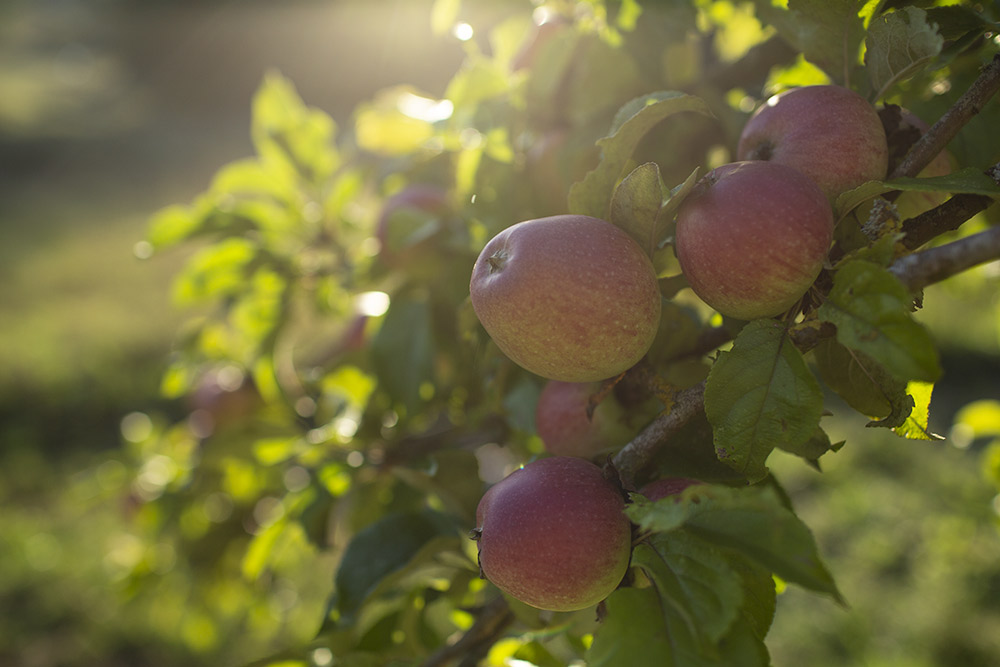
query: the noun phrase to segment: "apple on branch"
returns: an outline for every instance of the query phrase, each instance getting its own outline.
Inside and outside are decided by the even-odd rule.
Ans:
[[[877,112],[865,99],[850,89],[834,85],[817,85],[792,89],[771,97],[753,115],[745,125],[738,144],[737,159],[771,161],[793,167],[813,179],[832,203],[841,194],[866,182],[885,178],[888,165],[888,148],[885,132]]]
[[[600,383],[576,383],[549,381],[542,389],[536,409],[536,430],[548,453],[561,456],[574,456],[589,459],[627,444],[636,430],[630,427],[627,412],[611,390],[604,396],[588,416],[591,400],[601,389]]]
[[[472,533],[478,542],[479,562],[482,575],[507,594],[531,606],[552,611],[569,611],[586,608],[599,602],[615,590],[625,575],[631,552],[631,525],[624,512],[624,500],[620,490],[605,479],[601,468],[583,459],[571,457],[553,457],[537,460],[515,471],[489,489],[477,507],[477,527]]]
[[[648,256],[626,232],[607,221],[583,215],[559,215],[521,222],[504,229],[486,244],[474,266],[470,283],[471,303],[481,323],[501,351],[520,366],[544,378],[572,382],[591,382],[614,377],[635,365],[649,349],[657,333],[661,309],[661,299],[655,270]]]
[[[816,183],[795,169],[775,162],[752,161],[726,164],[715,169],[702,178],[678,209],[675,239],[677,258],[691,288],[702,300],[724,315],[744,320],[776,316],[786,311],[802,297],[818,276],[831,245],[834,223],[831,205]]]

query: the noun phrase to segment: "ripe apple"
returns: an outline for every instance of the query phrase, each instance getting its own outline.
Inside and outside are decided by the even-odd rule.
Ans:
[[[888,164],[888,147],[884,129],[877,112],[865,99],[850,89],[834,85],[818,85],[792,89],[772,97],[758,109],[745,125],[738,144],[737,160],[767,160],[794,167],[815,181],[832,202],[841,194],[866,182],[885,178]]]
[[[796,303],[806,292],[819,274],[831,243],[834,223],[831,205],[817,185],[796,169],[773,162],[752,161],[727,164],[715,169],[702,178],[678,209],[675,239],[678,260],[691,288],[701,299],[724,315],[745,320],[779,315]]]
[[[691,486],[702,484],[700,480],[688,478],[662,478],[648,483],[640,488],[639,493],[650,500],[654,501],[662,498],[679,494],[685,489]]]
[[[634,366],[648,350],[657,332],[662,304],[655,271],[649,258],[627,233],[607,221],[583,215],[559,215],[521,222],[504,229],[486,244],[474,266],[470,283],[471,302],[478,318],[498,347],[514,362],[544,378],[572,382],[591,382],[613,377]]]
[[[587,414],[591,396],[600,390],[600,383],[576,383],[549,381],[541,392],[536,409],[536,429],[548,453],[560,456],[576,456],[588,459],[622,446],[634,436],[634,429],[629,426],[628,415],[612,391],[600,401],[589,418]]]
[[[607,597],[620,583],[628,566],[631,548],[631,526],[624,512],[624,502],[620,491],[604,478],[601,468],[583,459],[571,457],[552,457],[535,461],[514,472],[489,489],[477,507],[477,535],[481,573],[492,583],[511,596],[531,606],[554,611],[571,611],[591,606]]]

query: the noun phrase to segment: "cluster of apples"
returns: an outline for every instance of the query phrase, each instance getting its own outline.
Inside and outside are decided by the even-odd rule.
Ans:
[[[599,381],[617,376],[635,365],[651,348],[660,323],[661,299],[655,270],[646,252],[626,233],[606,220],[580,215],[557,215],[513,224],[487,243],[475,264],[470,283],[471,302],[480,322],[501,351],[522,367],[549,380],[540,397],[536,426],[551,456],[526,465],[489,489],[478,506],[476,531],[482,574],[510,596],[539,608],[562,611],[584,608],[604,599],[622,581],[631,553],[631,526],[623,512],[625,493],[588,459],[629,439],[613,399],[602,402],[603,413],[589,417],[584,410]],[[877,111],[850,89],[829,85],[795,89],[773,97],[749,119],[740,138],[736,162],[716,168],[703,177],[678,209],[675,242],[677,257],[692,289],[703,301],[724,315],[746,320],[781,315],[798,302],[819,275],[833,239],[833,200],[845,191],[887,175],[888,141]],[[693,480],[668,480],[656,488],[640,489],[654,498],[677,492]]]

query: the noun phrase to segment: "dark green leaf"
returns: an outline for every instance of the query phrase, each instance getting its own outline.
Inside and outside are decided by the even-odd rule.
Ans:
[[[764,487],[736,489],[713,485],[698,485],[687,488],[678,496],[654,502],[633,495],[634,503],[625,510],[630,518],[645,531],[668,532],[683,527],[697,536],[750,557],[782,578],[811,590],[829,594],[839,601],[841,597],[831,576],[822,562],[810,530],[797,516],[784,506],[774,489]]]
[[[932,7],[926,10],[928,22],[937,25],[940,35],[946,40],[957,40],[971,35],[978,36],[987,31],[995,32],[1000,30],[1000,24],[987,20],[982,14],[967,6],[955,5]]]
[[[432,379],[433,338],[430,308],[426,302],[396,298],[392,302],[383,322],[373,341],[371,350],[380,385],[385,388],[393,399],[400,402],[410,411],[417,410],[422,403],[420,392],[422,385]]]
[[[799,457],[809,463],[818,470],[820,469],[819,459],[825,454],[831,450],[835,451],[840,447],[832,443],[826,432],[818,425],[813,434],[809,439],[791,446],[787,445],[779,445],[782,450]]]
[[[400,571],[411,562],[421,549],[435,538],[454,536],[456,531],[452,525],[444,516],[428,510],[402,513],[389,515],[357,533],[347,547],[335,576],[334,606],[347,623],[360,608],[368,596],[389,576]]]
[[[738,616],[743,601],[742,578],[731,567],[727,559],[712,545],[679,529],[666,534],[658,534],[651,537],[646,547],[637,547],[633,555],[633,564],[643,568],[662,594],[670,593],[672,604],[682,611],[682,616],[688,620],[690,633],[695,636],[703,635],[713,644],[721,640]]]
[[[881,99],[891,87],[912,76],[940,54],[944,41],[934,25],[928,23],[926,11],[915,7],[906,7],[875,17],[869,26],[866,42],[865,62],[872,88],[876,92],[875,99]]]
[[[660,240],[656,237],[657,225],[657,217],[663,198],[662,193],[663,187],[658,166],[651,162],[639,166],[627,175],[615,189],[611,202],[610,221],[628,233],[648,255],[652,255]]]
[[[861,260],[851,260],[840,266],[834,278],[834,285],[827,299],[818,311],[819,317],[837,326],[837,340],[844,346],[863,353],[883,366],[897,379],[907,381],[913,379],[932,382],[940,376],[941,371],[936,348],[928,332],[913,319],[910,311],[912,298],[903,285],[885,269],[873,263]]]
[[[700,664],[695,661],[680,663],[673,658],[681,650],[693,657],[698,655],[691,636],[684,632],[683,623],[668,609],[664,609],[659,595],[655,588],[623,588],[614,592],[606,601],[607,615],[586,656],[587,664],[593,667],[668,667],[680,664]],[[678,627],[677,632],[672,632],[665,617],[669,613]]]
[[[884,184],[892,190],[938,192],[978,194],[995,197],[1000,197],[1000,186],[980,169],[973,167],[967,167],[947,175],[921,178],[899,178],[888,181]]]
[[[705,393],[705,410],[714,431],[714,442],[719,459],[754,482],[763,479],[768,472],[764,462],[775,446],[793,447],[809,439],[817,427],[822,411],[822,394],[818,383],[798,350],[791,342],[783,324],[772,320],[758,320],[748,323],[737,337],[731,350],[720,354],[709,375]]]
[[[906,383],[895,378],[883,367],[864,353],[851,350],[832,339],[824,339],[813,350],[820,376],[826,385],[841,397],[854,409],[870,418],[884,418],[905,408],[904,419],[908,413],[912,402],[906,400]]]
[[[587,174],[583,181],[574,184],[570,191],[569,200],[571,212],[603,218],[608,217],[612,192],[642,138],[656,125],[673,114],[685,111],[691,111],[707,115],[712,115],[707,105],[700,98],[674,91],[653,93],[634,100],[622,107],[615,119],[610,134],[597,142],[602,151],[601,160],[597,168]]]

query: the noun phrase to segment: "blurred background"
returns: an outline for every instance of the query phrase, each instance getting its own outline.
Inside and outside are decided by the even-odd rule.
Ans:
[[[180,327],[189,315],[171,305],[170,281],[186,257],[183,250],[139,260],[148,216],[167,204],[190,201],[223,163],[252,154],[249,101],[266,72],[274,68],[293,81],[304,100],[346,124],[355,105],[386,86],[407,83],[438,97],[464,57],[459,40],[431,36],[431,0],[282,1],[8,0],[0,5],[0,281],[0,561],[0,664],[26,667],[101,665],[236,665],[310,636],[311,627],[277,624],[289,605],[302,604],[310,620],[330,590],[315,591],[316,600],[260,600],[251,586],[221,573],[212,591],[198,591],[174,566],[178,557],[169,541],[148,541],[131,519],[126,490],[133,476],[127,446],[157,423],[183,419],[188,406],[159,398],[158,385]],[[823,475],[776,455],[773,467],[787,486],[851,606],[846,610],[796,589],[785,592],[769,642],[776,664],[1000,665],[1000,502],[983,466],[991,433],[1000,432],[1000,270],[994,263],[928,290],[923,318],[942,345],[946,371],[932,402],[931,427],[948,441],[909,442],[855,420],[835,421],[828,430],[849,445],[829,458]],[[218,614],[184,613],[189,600],[204,594],[220,599]],[[514,1],[486,4],[474,25],[489,26]],[[229,624],[225,609],[261,604],[249,620]]]

